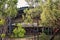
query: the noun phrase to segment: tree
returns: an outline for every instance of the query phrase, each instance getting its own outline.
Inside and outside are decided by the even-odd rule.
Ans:
[[[24,14],[25,12],[27,16],[26,19],[28,16],[29,15],[30,15],[30,19],[28,20],[33,19],[37,21],[37,18],[39,22],[37,22],[39,25],[40,21],[40,15],[42,11],[42,9],[40,5],[41,0],[26,0],[27,2],[30,6],[30,7],[34,7],[33,8],[31,8],[28,10],[24,10]],[[32,4],[29,4],[30,3]],[[35,5],[36,6],[34,6],[34,5]]]
[[[40,6],[42,7],[42,8],[41,21],[41,22],[43,26],[55,27],[59,28],[54,32],[54,34],[51,40],[53,39],[55,35],[60,29],[60,24],[59,26],[60,22],[60,9],[59,8],[60,4],[59,6],[60,0],[54,0],[56,1],[52,0],[45,0],[44,4]]]
[[[6,32],[8,27],[7,26],[9,26],[11,30],[11,20],[13,18],[16,17],[17,14],[17,7],[16,7],[17,0],[0,0],[0,18],[1,20],[0,21],[1,24],[5,24],[5,25],[3,25],[4,27],[3,28],[5,29],[3,31],[4,31],[4,33],[6,34]],[[3,21],[4,19],[5,21]],[[8,21],[7,20],[8,20]],[[3,21],[3,22],[2,22]],[[5,30],[6,30],[6,31]]]
[[[23,15],[23,19],[25,23],[33,23],[34,20],[32,19],[36,19],[37,21],[36,17],[37,18],[40,19],[40,8],[31,8],[28,10],[29,9],[24,10],[25,15],[26,14],[25,18]],[[39,18],[38,18],[38,17],[39,17]]]
[[[40,38],[40,40],[49,40],[49,36],[44,33],[41,33]]]
[[[23,16],[24,22],[27,23],[32,24],[36,22],[37,24],[37,30],[38,30],[40,19],[40,14],[41,10],[40,12],[41,8],[39,7],[35,7],[37,8],[28,9],[24,10],[24,12],[26,15],[26,17]],[[39,33],[35,34],[37,35],[37,40],[39,40]],[[35,20],[37,21],[34,21]]]
[[[43,6],[42,9],[43,10],[41,16],[41,20],[43,24],[43,25],[50,26],[54,26],[54,27],[58,25],[60,25],[56,23],[60,23],[58,22],[59,20],[60,15],[59,17],[60,13],[59,11],[60,9],[58,7],[60,2],[56,1],[57,2],[52,2],[52,0],[48,0],[50,1],[46,1],[44,5],[41,6]]]
[[[12,27],[11,23],[12,25],[12,18],[16,17],[17,13],[17,0],[8,0],[7,2],[6,0],[7,8],[5,9],[6,11],[5,10],[6,15],[7,19],[8,17],[8,23],[9,33],[11,33]]]
[[[23,13],[26,13],[26,17],[23,16],[24,19],[23,19],[25,23],[32,23],[31,13],[32,11],[27,9],[23,11],[25,12]]]

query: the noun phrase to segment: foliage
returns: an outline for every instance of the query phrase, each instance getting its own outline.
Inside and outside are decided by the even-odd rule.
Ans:
[[[10,0],[6,2],[7,6],[7,8],[5,10],[6,15],[9,17],[9,16],[12,17],[16,17],[17,13],[17,8],[16,3],[17,5],[17,0]]]
[[[24,22],[27,23],[32,23],[31,13],[32,11],[27,9],[23,11],[25,12],[23,13],[26,13],[26,17],[24,17]]]
[[[1,18],[0,19],[0,26],[4,25],[5,23],[5,19]]]
[[[41,6],[42,8],[41,20],[42,22],[41,21],[42,25],[47,26],[51,26],[49,27],[53,26],[54,26],[54,27],[59,25],[60,21],[59,22],[60,18],[60,9],[59,8],[60,4],[59,6],[60,1],[58,0],[55,1],[55,2],[51,0],[46,0],[46,2],[43,2],[45,3]]]
[[[49,40],[49,35],[48,37],[45,33],[41,33],[40,38],[40,40]]]
[[[31,10],[31,7],[28,11],[28,9],[24,10],[24,12],[26,15],[27,16],[22,18],[24,18],[24,22],[31,23],[33,23],[33,19],[39,17],[40,17],[40,8],[39,7],[37,8],[32,8]]]
[[[0,1],[0,15],[7,17],[10,16],[11,17],[15,17],[17,14],[17,7],[16,6],[17,0],[3,0],[5,1],[1,0]]]
[[[19,23],[18,22],[17,26],[18,27],[13,30],[14,36],[15,37],[24,37],[25,31],[22,27],[23,26]]]
[[[38,24],[40,24],[40,15],[42,11],[42,7],[40,7],[40,1],[42,0],[26,0],[30,6],[31,7],[35,7],[33,8],[32,8],[24,10],[24,12],[26,15],[27,16],[22,18],[24,18],[24,22],[30,23],[34,23],[33,22],[35,19],[37,22],[37,18],[39,22]],[[28,19],[28,17],[29,17],[29,18]]]
[[[17,13],[17,7],[16,6],[17,0],[0,0],[0,17],[4,17],[4,18],[8,17],[12,17],[10,18],[16,17]]]
[[[17,14],[17,0],[0,0],[0,27],[1,25],[6,27],[3,27],[4,30],[1,31],[7,30],[7,25],[9,25],[9,23],[12,23],[10,21],[7,21],[8,19],[15,18]],[[5,36],[5,34],[2,34],[2,37],[4,37]],[[9,22],[9,23],[6,23],[6,22]],[[6,33],[6,31],[4,33]],[[4,25],[4,24],[6,24]],[[6,25],[6,26],[5,25]],[[5,28],[6,28],[6,29]],[[3,33],[3,32],[2,33]]]
[[[1,34],[1,37],[4,38],[6,37],[6,34]]]

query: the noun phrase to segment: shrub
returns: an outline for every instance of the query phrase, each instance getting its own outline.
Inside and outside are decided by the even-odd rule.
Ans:
[[[17,26],[18,27],[13,30],[14,36],[15,37],[24,37],[25,31],[22,27],[23,26],[19,23],[18,22]]]
[[[1,38],[5,38],[6,36],[6,34],[1,34]]]
[[[5,21],[5,19],[1,18],[0,19],[0,26],[3,25],[4,25]]]
[[[45,33],[41,33],[40,38],[40,40],[49,40],[49,35],[48,37]]]

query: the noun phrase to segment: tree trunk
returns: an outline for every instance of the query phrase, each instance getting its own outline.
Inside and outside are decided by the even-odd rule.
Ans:
[[[11,17],[8,17],[8,30],[9,36],[12,32],[12,22]]]

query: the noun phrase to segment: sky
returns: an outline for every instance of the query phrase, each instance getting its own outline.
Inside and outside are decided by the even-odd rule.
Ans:
[[[29,6],[27,2],[24,0],[18,0],[17,7],[18,8],[22,7]]]

